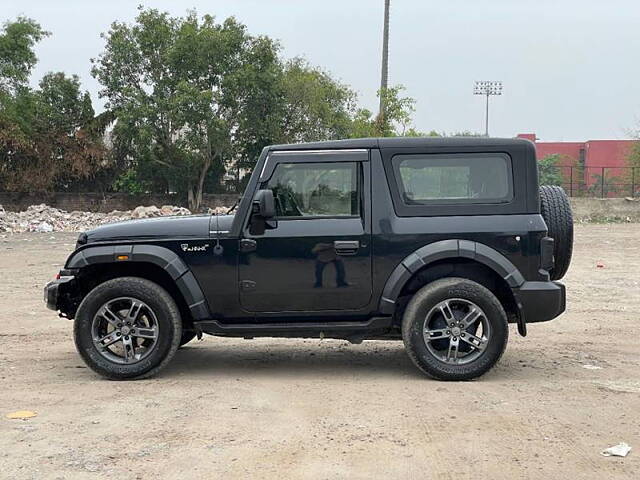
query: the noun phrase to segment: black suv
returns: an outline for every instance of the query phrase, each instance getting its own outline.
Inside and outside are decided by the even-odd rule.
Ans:
[[[526,335],[527,323],[551,320],[565,310],[565,286],[554,281],[562,277],[569,266],[573,237],[572,215],[566,196],[560,187],[539,187],[534,145],[526,140],[477,138],[381,138],[270,146],[263,150],[235,214],[158,218],[105,225],[80,235],[76,248],[55,280],[45,287],[46,304],[62,316],[74,319],[74,338],[79,353],[90,368],[111,379],[144,378],[156,373],[168,363],[178,348],[201,334],[236,337],[305,337],[338,338],[358,343],[366,339],[402,339],[413,362],[426,374],[444,380],[472,379],[488,371],[501,357],[508,340],[508,322],[516,323],[520,335]]]

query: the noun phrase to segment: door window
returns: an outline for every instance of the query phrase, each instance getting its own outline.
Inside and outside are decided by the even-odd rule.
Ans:
[[[358,162],[328,162],[326,163],[279,163],[267,184],[267,188],[273,190],[276,207],[276,214],[278,218],[312,217],[351,217],[360,215],[359,174]]]

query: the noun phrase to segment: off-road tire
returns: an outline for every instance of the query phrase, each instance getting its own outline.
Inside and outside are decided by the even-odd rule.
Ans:
[[[470,380],[483,375],[497,363],[505,350],[508,339],[508,331],[507,316],[500,302],[491,291],[478,283],[462,278],[444,278],[428,284],[413,295],[404,312],[402,323],[402,334],[405,348],[409,357],[420,370],[432,378],[451,381]],[[467,364],[451,365],[435,357],[428,349],[423,334],[424,326],[428,312],[440,302],[453,298],[469,300],[479,306],[485,313],[492,330],[486,347],[478,358]]]
[[[573,219],[571,207],[568,197],[563,188],[556,186],[545,186],[540,186],[540,194],[541,214],[544,219],[548,229],[548,235],[554,239],[554,257],[555,261],[554,266],[549,273],[551,280],[559,280],[565,275],[569,267],[571,261],[573,245]]]
[[[159,285],[146,279],[135,277],[120,277],[102,283],[89,292],[79,306],[74,322],[74,338],[77,350],[87,366],[100,375],[113,380],[129,380],[147,378],[156,374],[169,363],[179,346],[182,336],[181,316],[178,307],[169,293]],[[158,339],[153,351],[145,358],[137,363],[127,364],[120,364],[110,361],[100,354],[92,339],[92,321],[97,312],[105,302],[119,297],[131,297],[139,299],[151,307],[156,315],[159,327]]]

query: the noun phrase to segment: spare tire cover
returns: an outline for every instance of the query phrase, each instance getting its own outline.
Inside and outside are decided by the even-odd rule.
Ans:
[[[571,208],[569,200],[563,188],[556,186],[549,186],[545,185],[540,187],[540,192],[541,214],[544,219],[548,229],[548,235],[554,239],[554,259],[555,261],[553,269],[549,272],[551,280],[557,280],[562,278],[568,270],[572,256],[573,242],[573,220]]]

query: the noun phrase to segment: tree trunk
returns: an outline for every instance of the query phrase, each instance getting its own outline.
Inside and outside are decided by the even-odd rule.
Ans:
[[[194,196],[194,204],[192,209],[190,205],[190,208],[193,212],[199,211],[202,205],[204,184],[209,169],[211,165],[211,160],[208,156],[203,165],[199,175],[198,182]]]
[[[187,188],[188,202],[188,207],[191,212],[195,212],[195,206],[196,208],[193,186],[190,181]]]

